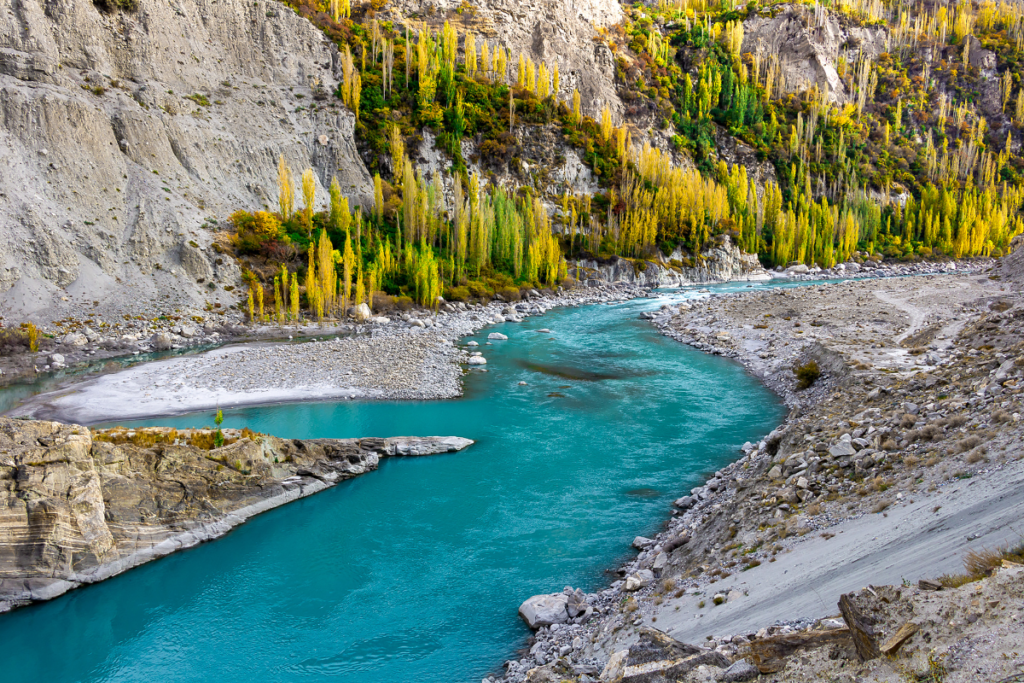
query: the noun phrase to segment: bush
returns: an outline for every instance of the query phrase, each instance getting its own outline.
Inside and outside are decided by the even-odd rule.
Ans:
[[[498,292],[505,300],[510,302],[515,301],[519,301],[521,298],[521,294],[519,289],[515,287],[504,287]]]
[[[394,308],[395,304],[395,299],[386,293],[378,291],[373,294],[372,298],[373,310],[376,312],[381,313],[386,312]]]
[[[470,291],[468,287],[462,286],[457,286],[455,287],[451,287],[447,289],[444,295],[447,300],[454,301],[467,301],[470,297]]]
[[[26,330],[22,329],[6,328],[0,328],[0,356],[11,356],[21,353],[26,352],[30,350],[30,343],[29,336]]]
[[[820,369],[816,361],[812,360],[802,365],[794,368],[794,372],[797,378],[797,389],[804,390],[812,386],[819,378],[821,374]]]
[[[414,302],[412,298],[408,296],[399,296],[394,298],[394,304],[397,309],[403,311],[407,311],[413,308]]]

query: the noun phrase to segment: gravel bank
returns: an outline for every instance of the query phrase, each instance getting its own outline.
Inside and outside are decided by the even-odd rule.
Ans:
[[[448,304],[436,315],[423,311],[406,313],[400,318],[377,317],[370,324],[345,326],[346,337],[325,338],[334,328],[325,328],[323,337],[296,343],[230,345],[204,353],[144,364],[57,391],[39,395],[10,411],[13,415],[89,424],[250,405],[309,400],[373,399],[445,399],[461,395],[463,365],[486,366],[453,342],[490,324],[519,321],[558,306],[572,306],[631,298],[645,294],[642,288],[622,283],[577,289],[548,296],[535,293],[528,300],[512,303],[495,302],[486,305]],[[276,330],[279,336],[292,330]]]
[[[622,579],[600,593],[554,599],[580,603],[573,615],[557,613],[562,623],[540,628],[521,659],[506,663],[505,680],[603,680],[644,681],[639,671],[603,671],[609,660],[629,661],[629,647],[651,648],[650,638],[636,645],[644,630],[652,627],[724,657],[665,680],[721,680],[724,667],[747,655],[753,645],[787,633],[803,639],[802,629],[838,615],[838,597],[869,584],[914,582],[961,570],[964,552],[1018,541],[1024,486],[1020,388],[1024,383],[1024,300],[1013,288],[984,274],[970,273],[853,282],[726,295],[664,308],[648,317],[667,335],[709,352],[737,358],[784,397],[793,410],[784,424],[759,443],[744,446],[743,457],[679,499],[664,532],[653,539],[636,539],[637,557],[618,570]],[[965,623],[955,629],[933,624],[908,646],[899,665],[910,671],[926,671],[930,648],[949,658],[951,680],[971,681],[976,669],[1009,675],[1012,663],[997,661],[993,644],[964,654],[955,647]],[[842,647],[817,658],[800,657],[782,663],[773,680],[829,680],[860,658]],[[978,614],[970,629],[1007,637],[1001,644],[1013,648],[1010,616]],[[813,359],[823,373],[810,389],[798,390],[793,369]],[[898,680],[899,672],[884,659],[867,666],[881,680]],[[953,609],[963,595],[941,593]]]

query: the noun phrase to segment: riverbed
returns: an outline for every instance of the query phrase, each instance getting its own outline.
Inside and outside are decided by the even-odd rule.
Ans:
[[[692,350],[660,335],[637,314],[661,306],[658,299],[556,310],[524,322],[490,327],[473,337],[488,360],[487,372],[470,371],[462,398],[435,402],[314,402],[227,410],[225,424],[293,438],[455,434],[478,442],[460,454],[384,462],[378,472],[260,516],[223,539],[163,559],[62,598],[0,617],[0,634],[13,654],[5,670],[13,679],[59,681],[307,680],[476,682],[514,653],[528,632],[514,611],[525,597],[570,585],[592,592],[611,581],[605,570],[627,557],[633,536],[657,532],[673,499],[736,456],[737,447],[770,431],[785,414],[780,401],[735,363]],[[203,413],[145,422],[178,426],[211,425],[213,414]],[[487,332],[507,333],[509,340],[487,344]]]

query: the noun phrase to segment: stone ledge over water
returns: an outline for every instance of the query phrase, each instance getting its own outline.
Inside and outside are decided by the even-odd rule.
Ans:
[[[36,601],[51,599],[85,583],[100,581],[156,558],[219,537],[256,514],[312,494],[377,468],[381,457],[434,455],[463,450],[474,442],[460,437],[413,437],[289,440],[241,430],[223,430],[223,446],[215,446],[216,431],[161,428],[95,430],[58,422],[0,419],[0,613]]]

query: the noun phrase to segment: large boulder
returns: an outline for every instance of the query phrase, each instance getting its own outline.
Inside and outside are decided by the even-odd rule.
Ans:
[[[549,626],[553,624],[561,624],[568,621],[569,615],[567,610],[568,596],[560,593],[556,594],[535,595],[527,599],[519,608],[519,614],[531,629],[537,629],[543,626]]]
[[[354,318],[357,323],[363,323],[367,322],[371,319],[372,315],[371,311],[366,303],[361,303],[354,308]]]

